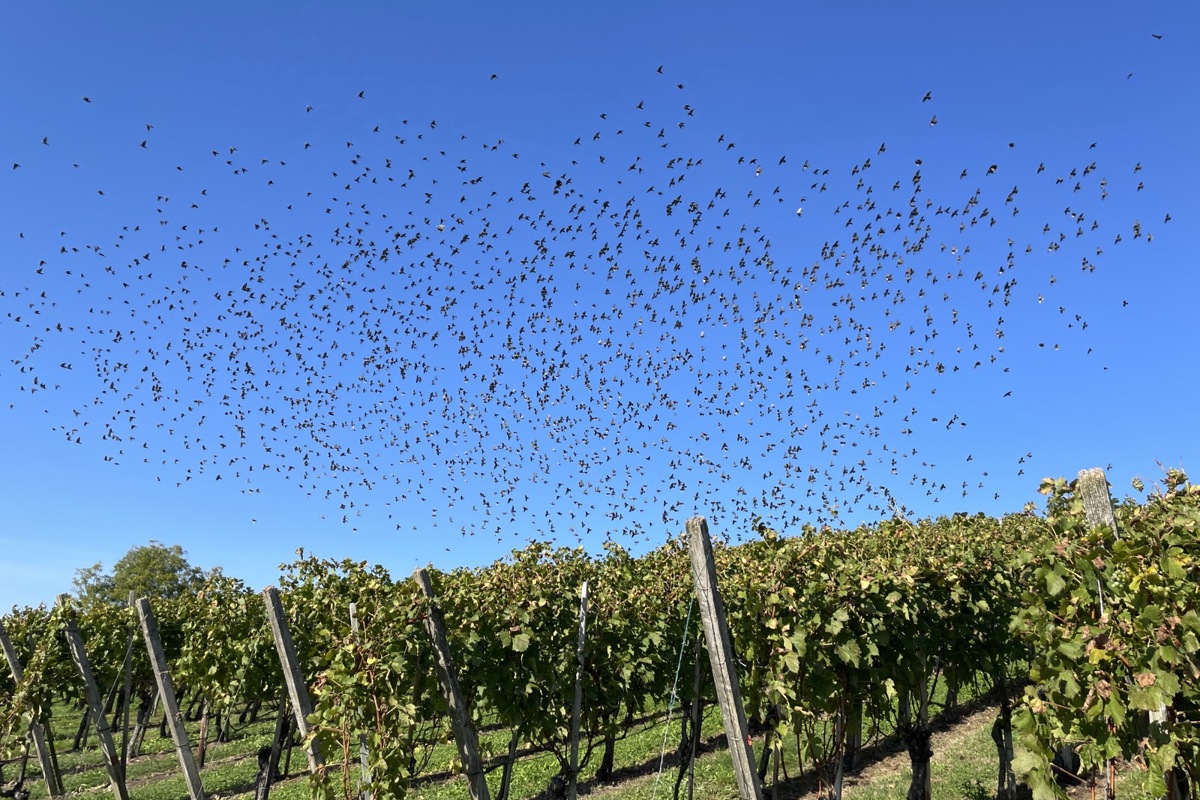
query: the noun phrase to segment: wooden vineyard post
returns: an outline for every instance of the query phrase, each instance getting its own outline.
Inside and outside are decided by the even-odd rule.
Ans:
[[[90,712],[95,721],[97,734],[113,794],[119,800],[129,800],[120,767],[119,755],[116,751],[110,728],[104,714],[102,701],[98,689],[73,612],[68,608],[69,598],[67,594],[62,594],[57,597],[57,603],[64,608],[68,644],[74,661],[84,683]]]
[[[1117,539],[1119,536],[1107,480],[1104,470],[1099,468],[1081,470],[1078,475],[1078,488],[1084,507],[1085,515],[1088,525],[1093,528],[1102,525],[1108,525]]]
[[[577,669],[575,679],[570,748],[570,777],[568,789],[568,800],[576,800],[577,792],[578,758],[582,696],[582,682],[584,665],[588,604],[588,584],[585,580],[581,587],[578,637],[577,642]]]
[[[863,708],[863,701],[858,697],[853,697],[846,702],[846,716],[845,739],[843,762],[845,771],[853,770],[857,767],[862,746]]]
[[[47,745],[46,731],[37,720],[32,720],[29,727],[35,746],[47,788],[50,797],[60,797],[65,793]],[[2,648],[15,684],[19,685],[23,678],[23,669],[18,656],[8,636],[2,620],[0,618],[0,648]]]
[[[159,694],[162,699],[164,710],[191,800],[203,800],[204,796],[200,778],[178,706],[156,622],[148,599],[143,597],[135,602],[148,654],[152,665]]]
[[[835,741],[840,742],[842,750],[841,758],[837,766],[834,781],[833,797],[842,798],[845,773],[856,768],[862,741],[862,714],[863,706],[861,698],[850,695],[843,690],[835,720]]]
[[[1083,501],[1085,516],[1088,526],[1092,528],[1108,525],[1115,539],[1119,536],[1107,480],[1104,470],[1097,468],[1080,470],[1077,477],[1077,489]],[[1115,797],[1111,779],[1111,764],[1106,761],[1105,776],[1105,796],[1110,800]],[[1064,766],[1070,770],[1074,754],[1069,745],[1065,745],[1060,751]],[[1097,578],[1097,592],[1101,617],[1105,612],[1105,601],[1102,586]]]
[[[762,794],[755,767],[746,718],[736,674],[735,659],[722,600],[718,587],[711,542],[705,517],[692,517],[686,523],[688,545],[696,593],[700,608],[706,645],[738,787],[742,800],[762,800]]]
[[[259,770],[254,800],[269,800],[270,787],[278,771],[282,743],[287,725],[287,719],[286,715],[289,702],[287,689],[283,686],[277,710],[272,743],[269,747],[261,748],[258,754]]]
[[[129,714],[132,698],[132,651],[135,633],[131,624],[127,636],[127,645],[123,669],[124,675],[121,732],[121,764],[122,774],[127,774],[127,770],[129,735]],[[127,602],[127,608],[134,609],[136,601],[135,592],[130,589]]]
[[[316,772],[324,763],[317,743],[312,736],[308,717],[312,715],[313,711],[306,684],[300,669],[294,643],[290,634],[278,591],[274,586],[264,589],[266,610],[295,717],[297,730],[307,743],[306,752],[311,772]]]
[[[371,777],[370,772],[367,739],[365,734],[359,734],[359,752],[363,785],[361,800],[374,800],[370,787]],[[360,631],[356,603],[352,602],[349,605],[349,615],[352,633],[357,641]]]
[[[704,677],[702,656],[705,645],[705,636],[701,630],[695,638],[694,669],[692,699],[692,704],[688,726],[688,751],[686,756],[688,761],[687,778],[687,800],[692,800],[694,793],[695,763],[699,752],[700,736],[700,731],[702,723],[704,702],[702,695]]]
[[[1078,490],[1082,499],[1087,523],[1092,529],[1106,524],[1112,531],[1114,538],[1120,538],[1107,480],[1104,470],[1099,468],[1080,470],[1078,477]],[[1168,790],[1167,800],[1181,800],[1184,796],[1181,787],[1173,774],[1169,774],[1164,777]],[[1160,705],[1158,709],[1149,712],[1148,721],[1151,729],[1166,724],[1168,715],[1165,705]],[[1097,586],[1102,615],[1104,607],[1103,591],[1098,582]],[[1110,786],[1108,791],[1109,797],[1114,796]]]
[[[1104,525],[1109,526],[1115,540],[1119,535],[1107,481],[1104,471],[1098,468],[1080,470],[1078,477],[1078,491],[1083,501],[1086,521],[1089,527],[1094,528]],[[1101,584],[1097,578],[1097,589],[1101,615],[1105,612],[1105,601]]]
[[[466,709],[453,664],[441,612],[435,601],[432,585],[426,568],[417,568],[412,576],[428,603],[428,611],[423,622],[434,650],[436,669],[441,687],[446,700],[452,728],[463,770],[468,780],[471,800],[488,800],[489,792],[479,752],[477,737]]]

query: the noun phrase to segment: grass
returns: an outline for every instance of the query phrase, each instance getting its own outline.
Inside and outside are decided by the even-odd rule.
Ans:
[[[271,742],[273,731],[273,714],[262,714],[258,722],[235,729],[232,741],[225,743],[209,742],[202,782],[208,795],[231,794],[249,786],[252,791],[257,772],[257,749]],[[109,794],[110,785],[95,731],[91,732],[87,747],[74,752],[70,749],[83,712],[64,705],[54,707],[52,728],[63,785],[68,795]],[[188,795],[174,745],[170,738],[160,737],[155,725],[146,732],[141,755],[129,760],[126,771],[126,782],[131,800],[174,800]],[[31,799],[49,797],[37,759],[31,755],[25,787],[29,790]],[[185,724],[194,752],[199,730],[198,721]],[[292,771],[297,772],[307,766],[302,753],[293,754]],[[115,745],[120,748],[120,733],[114,732]],[[10,777],[13,766],[4,773]]]
[[[934,718],[932,778],[934,800],[992,798],[996,779],[996,755],[990,732],[997,709],[976,689],[965,687],[960,695],[961,712]],[[600,747],[581,771],[579,793],[605,799],[662,800],[672,797],[679,766],[677,755],[679,711],[674,712],[664,746],[665,712],[641,721],[616,743],[614,781],[604,785],[595,780]],[[271,743],[274,715],[265,709],[256,723],[235,727],[230,743],[209,742],[202,780],[208,798],[247,800],[253,799],[258,749]],[[891,800],[905,797],[911,777],[908,756],[886,725],[862,749],[860,766],[846,777],[843,796],[850,800]],[[53,730],[65,787],[71,797],[110,797],[109,783],[93,731],[88,747],[79,752],[69,752],[81,712],[63,706],[55,709]],[[128,763],[127,784],[130,800],[178,800],[188,795],[172,742],[151,728],[146,735],[142,755]],[[724,800],[738,796],[732,763],[725,742],[718,708],[708,706],[703,720],[701,754],[694,767],[694,800]],[[764,790],[766,799],[816,798],[819,789],[810,763],[801,769],[794,743],[784,743],[779,783],[772,783],[770,770]],[[552,753],[535,753],[519,760],[512,775],[511,798],[532,798],[542,794],[560,767]],[[468,796],[465,778],[458,776],[415,780],[410,796],[418,800],[460,800]],[[290,776],[272,787],[271,797],[280,800],[307,800],[311,795],[304,754],[298,747],[292,754]],[[426,772],[445,774],[455,754],[451,744],[441,744],[433,750]],[[48,797],[36,759],[31,757],[26,785],[34,799]],[[507,748],[507,731],[485,731],[480,738],[486,752],[501,753]],[[501,770],[497,767],[487,774],[492,797],[498,794]],[[200,724],[192,721],[186,725],[194,750]],[[1150,800],[1134,794],[1127,783],[1119,796],[1124,800]],[[944,688],[939,688],[933,696],[933,711],[944,698]],[[1074,788],[1072,797],[1090,797],[1087,786]],[[761,753],[762,735],[754,740],[756,753]],[[13,766],[4,772],[11,779]]]

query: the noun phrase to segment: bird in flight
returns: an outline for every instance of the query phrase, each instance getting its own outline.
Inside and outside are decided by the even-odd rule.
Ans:
[[[857,157],[819,163],[801,153],[758,152],[733,129],[715,131],[702,106],[679,82],[670,102],[652,96],[592,115],[595,127],[547,132],[571,145],[569,156],[501,131],[455,130],[454,117],[410,127],[356,92],[373,137],[346,132],[335,149],[294,136],[258,153],[243,141],[176,163],[205,181],[188,189],[169,175],[150,172],[145,209],[134,202],[107,234],[85,236],[47,223],[45,251],[0,296],[0,323],[21,334],[0,339],[22,389],[40,399],[71,380],[80,402],[51,421],[73,442],[95,432],[112,461],[140,457],[180,484],[203,478],[255,492],[269,472],[327,499],[350,525],[365,505],[402,506],[415,531],[419,508],[477,532],[623,530],[642,537],[697,513],[724,517],[733,531],[762,516],[781,527],[853,513],[892,514],[907,492],[942,492],[947,473],[921,456],[912,442],[969,425],[970,401],[951,408],[956,373],[979,370],[1005,398],[1013,396],[1014,341],[1066,341],[1029,335],[1038,298],[1061,309],[1048,324],[1053,333],[1092,331],[1055,282],[1025,280],[1043,265],[1094,266],[1113,226],[1093,227],[1106,183],[1081,152],[1032,167],[1009,144],[957,164],[930,139],[872,147]],[[1020,203],[1031,194],[1064,212],[1042,213]],[[1008,246],[980,250],[980,230]],[[38,178],[28,160],[13,182]]]

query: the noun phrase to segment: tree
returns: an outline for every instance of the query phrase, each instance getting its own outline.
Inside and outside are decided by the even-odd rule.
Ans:
[[[187,561],[185,552],[180,545],[167,546],[152,539],[147,545],[133,547],[115,564],[110,574],[105,572],[100,561],[89,567],[77,569],[74,583],[78,597],[85,606],[95,603],[126,603],[131,590],[138,597],[157,599],[171,599],[198,588],[204,578],[204,571]]]

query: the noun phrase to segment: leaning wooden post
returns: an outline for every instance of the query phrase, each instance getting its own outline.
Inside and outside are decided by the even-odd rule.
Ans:
[[[743,800],[763,800],[755,766],[746,718],[736,674],[735,659],[722,599],[718,587],[711,542],[705,517],[694,517],[685,522],[693,576],[700,608],[710,663],[740,795]]]
[[[581,588],[579,622],[577,645],[577,669],[575,679],[573,711],[572,715],[570,749],[570,775],[568,789],[568,800],[576,800],[577,792],[578,760],[582,695],[582,682],[584,667],[587,616],[588,612],[588,583],[584,581]]]
[[[49,797],[61,797],[64,793],[47,745],[46,732],[40,722],[35,719],[30,722],[29,730],[34,741]],[[2,620],[0,618],[0,648],[2,648],[15,684],[19,686],[23,678],[23,669],[18,656],[8,636]]]
[[[143,597],[135,601],[147,650],[154,672],[157,688],[162,700],[166,717],[191,800],[203,800],[204,796],[200,778],[179,710],[157,624],[148,599]]]
[[[69,596],[61,593],[57,598],[58,605],[62,607],[65,613],[66,635],[73,659],[84,682],[91,715],[96,724],[96,729],[114,797],[120,800],[129,800],[120,766],[119,758],[104,711],[98,688],[85,650],[83,641],[75,620],[74,612],[69,606]]]
[[[426,568],[417,568],[413,574],[413,579],[428,602],[428,611],[424,620],[424,625],[433,647],[437,674],[446,701],[453,733],[464,773],[468,780],[470,796],[473,800],[488,800],[489,794],[486,778],[479,752],[477,737],[466,708],[452,661],[441,612],[435,601],[432,585]]]
[[[308,718],[313,712],[312,705],[302,673],[277,588],[271,586],[264,589],[266,610],[295,717],[297,729],[307,744],[306,750],[310,771],[315,772],[324,764],[317,742],[313,737]]]
[[[269,800],[269,794],[272,781],[277,773],[281,752],[281,745],[285,732],[287,719],[286,715],[289,702],[287,690],[284,686],[281,691],[275,722],[272,744],[268,747],[260,749],[258,753],[259,770],[254,800]]]

